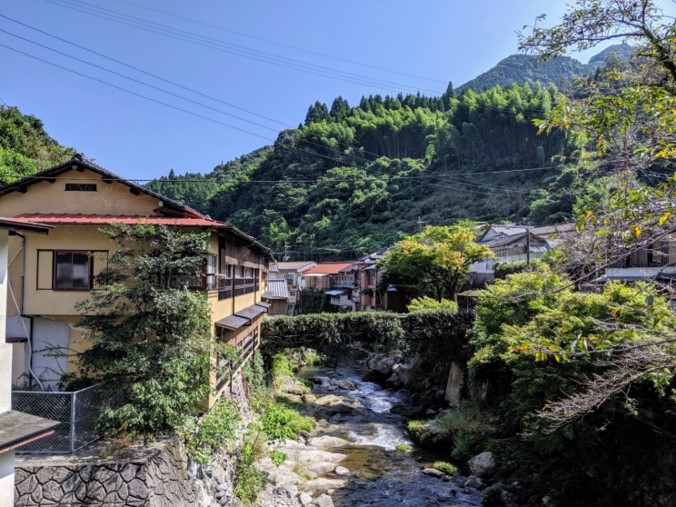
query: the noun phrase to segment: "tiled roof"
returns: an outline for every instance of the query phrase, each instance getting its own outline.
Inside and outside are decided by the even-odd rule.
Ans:
[[[302,273],[304,275],[327,275],[338,274],[342,270],[352,265],[354,261],[344,261],[340,262],[331,262],[321,263]]]
[[[268,290],[262,296],[263,298],[268,299],[282,299],[286,300],[290,297],[286,280],[268,280]]]
[[[36,222],[44,224],[77,224],[104,225],[116,223],[129,224],[143,223],[155,225],[163,225],[183,227],[203,227],[232,228],[230,224],[206,218],[190,217],[145,216],[125,215],[87,214],[45,213],[27,213],[12,217],[12,220]]]

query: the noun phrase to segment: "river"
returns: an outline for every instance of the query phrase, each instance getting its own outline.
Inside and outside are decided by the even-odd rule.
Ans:
[[[480,493],[475,489],[462,487],[465,477],[459,476],[448,482],[422,473],[422,469],[435,459],[419,450],[406,434],[404,417],[390,412],[395,404],[406,402],[406,397],[404,393],[386,389],[374,383],[362,380],[363,371],[353,365],[342,365],[336,368],[318,367],[304,368],[300,376],[314,382],[313,392],[317,397],[331,394],[344,397],[354,401],[357,408],[349,412],[332,415],[328,420],[320,420],[315,434],[341,437],[352,443],[339,451],[349,456],[341,464],[357,475],[332,494],[335,506],[378,507],[409,506],[413,507],[440,506],[456,506],[460,507],[481,506]],[[402,444],[412,446],[412,451],[395,450]]]

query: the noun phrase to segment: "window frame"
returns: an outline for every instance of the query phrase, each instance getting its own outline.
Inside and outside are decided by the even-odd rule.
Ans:
[[[94,252],[90,250],[53,250],[52,273],[52,290],[64,292],[78,292],[91,291],[93,288],[94,269],[93,256]],[[69,287],[65,288],[57,286],[57,272],[58,268],[57,257],[58,254],[84,254],[87,258],[87,263],[88,267],[87,271],[88,277],[88,287]],[[73,265],[71,256],[71,266]],[[72,276],[71,278],[71,284],[72,282]]]

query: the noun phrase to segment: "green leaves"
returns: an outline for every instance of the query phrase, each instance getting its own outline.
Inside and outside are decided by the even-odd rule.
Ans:
[[[210,310],[203,293],[188,290],[190,278],[200,273],[207,251],[206,236],[202,234],[187,234],[178,230],[139,224],[134,226],[112,226],[106,232],[119,247],[110,257],[108,265],[97,277],[97,282],[102,288],[92,292],[90,299],[81,303],[78,308],[85,315],[79,324],[88,329],[87,337],[94,345],[78,356],[85,375],[104,382],[117,404],[112,404],[103,412],[100,424],[107,433],[149,436],[183,426],[194,416],[197,406],[204,401],[209,393],[209,371],[212,348]]]

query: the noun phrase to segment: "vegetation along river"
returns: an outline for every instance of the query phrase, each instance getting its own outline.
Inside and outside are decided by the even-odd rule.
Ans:
[[[344,438],[352,444],[340,449],[347,457],[341,464],[354,474],[344,487],[337,489],[332,496],[337,506],[373,506],[377,507],[404,506],[481,506],[480,494],[476,489],[463,487],[465,477],[458,476],[445,480],[422,473],[423,469],[432,462],[433,458],[416,449],[414,444],[407,436],[404,417],[391,412],[392,406],[407,401],[404,393],[384,388],[375,383],[362,380],[363,371],[353,365],[342,364],[336,368],[320,367],[309,367],[301,371],[300,376],[313,382],[313,394],[319,398],[330,394],[345,399],[345,410],[340,410],[324,419],[320,419],[317,429],[313,433]],[[401,450],[403,446],[410,446],[410,450]]]

